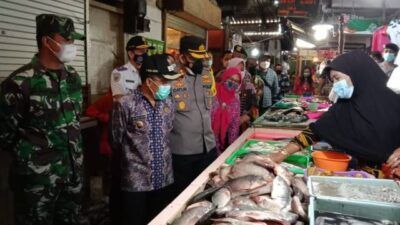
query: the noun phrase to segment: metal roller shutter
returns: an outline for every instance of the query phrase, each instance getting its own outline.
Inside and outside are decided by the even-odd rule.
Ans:
[[[178,17],[168,13],[166,19],[167,17],[167,27],[175,29],[193,35],[203,38],[207,37],[206,36],[206,31],[205,29],[194,24]]]
[[[76,31],[81,33],[85,33],[85,0],[70,0],[66,1],[58,0],[0,0],[0,82],[12,73],[16,69],[29,62],[35,53],[37,53],[36,34],[36,26],[35,17],[40,14],[45,13],[50,13],[65,16],[73,19]],[[78,48],[77,58],[70,64],[75,68],[80,75],[85,85],[87,75],[85,49],[86,42],[80,41],[75,42]]]

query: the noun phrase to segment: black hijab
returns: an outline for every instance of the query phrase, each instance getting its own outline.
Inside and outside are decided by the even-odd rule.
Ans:
[[[360,51],[356,51],[341,55],[335,59],[327,69],[338,71],[348,75],[352,80],[354,87],[354,93],[350,99],[340,99],[319,120],[310,126],[312,130],[317,136],[331,144],[334,148],[342,150],[356,158],[369,162],[378,163],[384,162],[397,147],[400,147],[400,96],[396,94],[386,87],[388,78],[375,62],[365,53]]]

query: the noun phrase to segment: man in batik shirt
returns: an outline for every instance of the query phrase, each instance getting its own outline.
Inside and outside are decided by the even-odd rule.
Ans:
[[[182,76],[178,72],[172,56],[166,55],[154,55],[145,59],[143,63],[140,71],[142,82],[138,89],[134,90],[131,94],[121,97],[120,101],[114,103],[111,126],[112,128],[112,137],[114,148],[119,148],[121,152],[121,179],[122,201],[122,224],[138,225],[147,224],[170,200],[170,186],[173,182],[172,155],[167,136],[172,129],[172,123],[174,116],[174,107],[170,96],[171,86],[170,82]]]

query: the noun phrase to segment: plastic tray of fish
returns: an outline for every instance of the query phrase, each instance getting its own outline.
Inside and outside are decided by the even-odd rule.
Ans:
[[[327,199],[335,201],[340,201],[349,200],[360,203],[369,204],[376,204],[382,206],[394,206],[400,208],[400,188],[394,180],[374,179],[351,178],[345,177],[335,177],[313,176],[308,177],[308,187],[311,196],[322,199]]]
[[[310,221],[310,225],[332,225],[330,224],[351,225],[398,225],[400,220],[400,205],[395,206],[370,203],[363,203],[347,200],[338,201],[327,199],[319,199],[311,196],[308,213]]]
[[[267,154],[281,149],[288,143],[284,141],[268,141],[252,140],[248,140],[240,149],[235,152],[229,157],[225,161],[227,164],[232,165],[236,159],[242,157],[247,154],[252,153]],[[306,150],[301,152],[296,153],[286,158],[285,162],[304,168],[308,167],[311,160],[311,155]]]

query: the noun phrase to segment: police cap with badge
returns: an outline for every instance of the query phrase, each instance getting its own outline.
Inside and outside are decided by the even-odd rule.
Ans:
[[[153,46],[149,46],[145,38],[141,36],[134,36],[136,37],[132,37],[127,43],[126,46],[126,50],[143,49],[154,49],[154,47]]]
[[[194,58],[197,59],[201,59],[208,58],[207,49],[206,50],[205,40],[201,38],[194,36],[185,36],[181,38],[180,43],[180,53],[184,53],[189,54]]]

